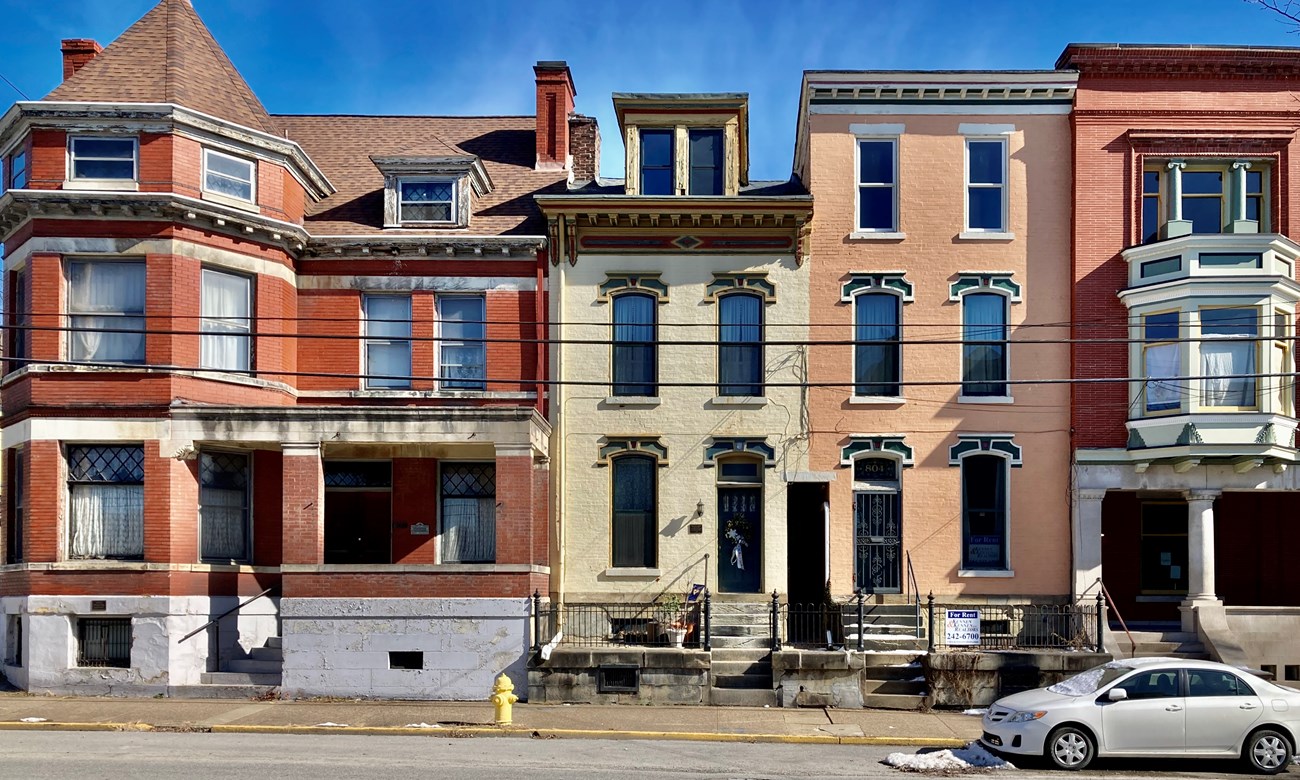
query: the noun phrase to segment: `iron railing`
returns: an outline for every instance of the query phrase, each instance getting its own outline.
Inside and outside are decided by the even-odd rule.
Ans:
[[[1095,649],[1100,647],[1098,607],[1092,604],[1039,605],[935,604],[931,594],[928,609],[930,617],[929,647],[977,647],[983,649],[1027,649],[1032,648]],[[978,616],[978,636],[965,636],[963,642],[949,641],[949,611],[964,612],[968,616]],[[975,621],[967,621],[965,627],[973,627]],[[965,616],[953,615],[954,622]]]
[[[778,622],[782,630],[781,641],[784,645],[803,648],[830,648],[845,646],[844,614],[853,614],[857,607],[856,599],[841,603],[832,601],[808,604],[777,604],[780,617]]]
[[[132,624],[130,618],[78,618],[77,623],[78,646],[77,665],[83,667],[108,667],[131,668]]]
[[[539,594],[534,595],[534,647],[539,648],[562,630],[561,645],[575,647],[599,647],[622,646],[675,647],[674,632],[683,631],[682,647],[709,649],[710,634],[708,596],[698,602],[678,607],[661,603],[635,603],[629,602],[541,604]]]

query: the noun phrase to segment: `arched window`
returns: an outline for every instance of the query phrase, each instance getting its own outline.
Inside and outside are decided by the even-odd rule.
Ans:
[[[963,315],[962,384],[961,395],[968,397],[1008,397],[1007,322],[1007,299],[1002,293],[966,293],[962,298]]]
[[[656,300],[654,296],[637,293],[624,293],[614,298],[613,305],[614,330],[613,343],[612,393],[616,396],[653,396],[657,394]]]
[[[900,317],[900,297],[890,293],[863,293],[854,297],[855,317],[854,356],[855,386],[854,395],[895,397],[900,396],[901,366]]]
[[[1008,541],[1008,460],[997,455],[967,455],[961,461],[963,510],[962,533],[963,544],[962,557],[962,570],[1009,570]]]
[[[718,358],[719,396],[761,396],[763,392],[763,299],[756,295],[735,293],[719,297],[719,346]]]
[[[612,566],[617,567],[654,568],[656,563],[657,503],[657,461],[652,456],[629,454],[611,458],[612,483]]]

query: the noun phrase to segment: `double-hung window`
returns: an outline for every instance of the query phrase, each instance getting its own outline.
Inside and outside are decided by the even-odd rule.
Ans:
[[[724,186],[724,165],[723,161],[724,135],[722,129],[691,129],[688,134],[689,144],[689,187],[688,191],[690,195],[722,195]]]
[[[612,563],[614,567],[654,568],[656,564],[657,508],[657,463],[653,457],[642,455],[624,455],[612,459]]]
[[[67,450],[69,502],[69,554],[73,559],[141,559],[144,552],[143,516],[144,494],[143,446],[71,446]]]
[[[1192,223],[1192,232],[1196,234],[1214,234],[1223,232],[1224,220],[1224,172],[1217,170],[1186,170],[1181,173],[1182,185],[1181,207],[1183,219]]]
[[[11,154],[8,161],[9,165],[8,189],[24,189],[29,181],[28,166],[28,155],[25,147],[21,147]]]
[[[864,139],[858,141],[858,212],[857,229],[862,232],[894,232],[898,231],[897,170],[897,139]]]
[[[145,359],[145,264],[140,262],[95,261],[70,261],[67,265],[68,280],[69,356],[72,361],[101,362],[143,363]]]
[[[1187,234],[1215,234],[1245,230],[1252,232],[1269,232],[1268,190],[1270,165],[1264,161],[1199,159],[1194,161],[1154,161],[1145,166],[1142,177],[1142,242],[1146,243]],[[1254,224],[1246,228],[1238,224],[1243,221]],[[1169,230],[1162,234],[1162,229],[1168,222]]]
[[[133,137],[74,136],[69,140],[70,168],[70,180],[75,181],[123,181],[136,180],[137,174],[138,140]]]
[[[641,154],[641,195],[675,195],[674,174],[674,129],[645,129],[640,132]]]
[[[453,181],[423,180],[401,180],[399,184],[399,221],[403,223],[411,222],[422,223],[451,223],[456,221],[455,194],[456,186]]]
[[[966,211],[967,219],[966,230],[974,232],[1004,232],[1008,230],[1006,177],[1007,173],[1007,142],[1005,138],[967,139],[966,146],[967,181]]]
[[[1160,413],[1181,409],[1182,397],[1180,384],[1177,378],[1180,374],[1181,354],[1180,344],[1178,340],[1180,331],[1180,313],[1176,311],[1151,314],[1143,317],[1143,338],[1142,353],[1143,375],[1146,380],[1144,387],[1144,408],[1147,413]]]
[[[1007,531],[1008,481],[1008,462],[1002,457],[991,455],[969,455],[961,459],[963,510],[962,534],[963,538],[962,570],[1008,570],[1008,535]]]
[[[900,395],[901,344],[900,339],[900,297],[887,293],[865,293],[855,296],[855,344],[854,349],[855,395],[895,397]]]
[[[763,300],[757,295],[734,293],[719,298],[719,339],[718,368],[720,396],[763,396]]]
[[[1201,406],[1242,409],[1256,408],[1258,403],[1256,378],[1259,328],[1259,311],[1253,308],[1202,308],[1199,313],[1201,338],[1200,347],[1202,383]]]
[[[1291,314],[1284,310],[1274,310],[1272,328],[1274,362],[1272,372],[1286,375],[1273,378],[1276,389],[1276,411],[1284,415],[1291,416],[1294,396],[1294,380],[1290,377],[1293,370],[1291,363],[1291,344],[1293,339],[1291,325]]]
[[[25,454],[23,448],[17,447],[7,451],[8,457],[6,481],[6,492],[7,504],[5,562],[10,564],[22,562],[23,558],[23,539],[25,520],[26,493],[25,472]]]
[[[234,371],[248,371],[250,366],[251,298],[251,280],[245,276],[205,268],[202,273],[201,308],[201,337],[200,364],[203,369]]]
[[[1161,215],[1163,211],[1163,203],[1161,189],[1161,177],[1158,170],[1147,170],[1143,172],[1142,225],[1143,243],[1149,243],[1159,240],[1160,234]]]
[[[485,299],[479,296],[443,296],[438,299],[438,313],[440,325],[440,350],[439,373],[442,389],[485,390],[486,370],[485,329],[486,324]]]
[[[203,191],[252,203],[255,202],[256,178],[257,167],[254,161],[234,156],[210,149],[203,149]]]
[[[249,459],[248,454],[225,452],[203,452],[200,456],[200,497],[201,557],[205,560],[232,561],[245,561],[249,559],[250,498]]]
[[[657,300],[654,296],[637,293],[625,293],[614,298],[613,305],[614,327],[613,362],[613,396],[654,396],[657,392],[656,315]]]
[[[968,397],[1008,397],[1007,324],[1007,300],[1003,295],[995,293],[968,293],[962,297],[963,314],[962,383],[961,395]]]
[[[24,328],[27,324],[27,275],[25,271],[18,271],[11,274],[12,291],[11,295],[12,309],[9,319],[12,329],[9,334],[8,343],[8,356],[15,361],[9,365],[9,370],[15,370],[26,365],[25,360],[28,356],[27,347],[27,332]]]
[[[372,388],[409,388],[411,381],[411,297],[404,295],[366,295],[363,300],[365,319],[366,386]]]
[[[489,563],[495,561],[496,517],[495,465],[490,463],[443,463],[441,467],[441,561],[446,562],[469,563]]]

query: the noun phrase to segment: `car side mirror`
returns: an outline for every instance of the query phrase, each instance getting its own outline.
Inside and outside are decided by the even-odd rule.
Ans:
[[[1109,690],[1107,697],[1111,702],[1125,700],[1128,698],[1126,689],[1117,687]]]

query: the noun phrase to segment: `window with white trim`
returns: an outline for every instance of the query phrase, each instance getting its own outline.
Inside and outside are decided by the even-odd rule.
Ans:
[[[146,268],[144,262],[94,261],[73,260],[67,263],[68,283],[69,359],[73,361],[140,363],[145,362],[145,290]]]
[[[203,149],[203,191],[252,203],[255,201],[257,166],[255,161],[242,158],[211,149]]]
[[[1257,387],[1258,343],[1260,310],[1256,308],[1202,307],[1199,313],[1201,341],[1200,348],[1202,383],[1201,406],[1228,409],[1254,409],[1258,407]]]
[[[397,389],[410,387],[412,367],[411,356],[411,295],[363,295],[365,346],[365,387],[377,389]]]
[[[1007,138],[967,138],[966,146],[966,230],[973,232],[1008,232],[1008,214],[1007,183],[1008,151]]]
[[[451,180],[435,180],[401,179],[398,186],[399,194],[399,221],[403,223],[454,223],[456,219],[456,182]]]
[[[1182,389],[1179,380],[1181,364],[1180,319],[1180,311],[1172,311],[1147,314],[1143,318],[1142,366],[1145,379],[1143,407],[1148,415],[1180,410],[1182,404]]]
[[[251,279],[242,275],[206,268],[202,270],[201,311],[201,337],[200,366],[205,369],[243,371],[250,369],[251,323]]]
[[[858,139],[858,207],[857,230],[861,232],[898,232],[897,162],[897,139],[893,138]]]
[[[69,138],[69,179],[73,181],[100,181],[117,180],[128,181],[137,179],[138,140],[134,137],[74,136]]]
[[[28,164],[28,154],[25,146],[21,146],[8,157],[8,189],[24,189],[29,181]]]
[[[439,373],[442,389],[484,390],[486,377],[486,346],[484,341],[486,322],[486,299],[481,296],[440,296],[437,301],[439,324]]]

